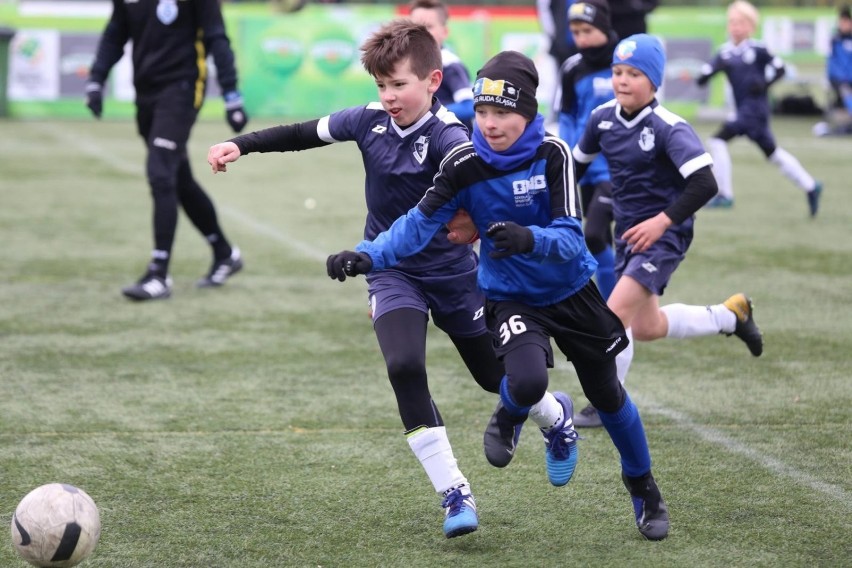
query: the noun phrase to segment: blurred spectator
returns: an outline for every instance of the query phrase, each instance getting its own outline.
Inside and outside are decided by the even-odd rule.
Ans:
[[[822,136],[834,134],[852,134],[852,14],[848,5],[842,7],[839,12],[837,31],[832,38],[830,54],[827,61],[827,75],[833,92],[826,122],[821,122],[814,126],[814,133],[818,136]]]

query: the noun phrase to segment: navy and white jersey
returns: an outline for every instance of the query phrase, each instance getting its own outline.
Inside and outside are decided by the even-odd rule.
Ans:
[[[572,295],[586,285],[596,268],[596,262],[587,249],[581,228],[580,205],[569,146],[557,137],[546,134],[532,158],[507,171],[498,170],[485,162],[477,153],[472,142],[456,147],[445,159],[434,183],[418,205],[394,223],[389,230],[373,240],[362,241],[355,249],[370,254],[374,271],[388,268],[423,248],[454,214],[459,207],[468,211],[482,236],[478,277],[479,286],[490,301],[513,300],[536,306],[552,305]],[[488,255],[494,249],[491,240],[485,235],[490,222],[510,220],[528,227],[534,235],[534,247],[531,253],[514,255],[503,259],[493,259]]]
[[[473,100],[473,91],[470,76],[468,70],[459,57],[448,49],[442,48],[443,79],[435,95],[442,104],[452,109],[467,128],[472,132]],[[467,113],[459,112],[462,108],[467,108]],[[457,103],[464,103],[464,107]]]
[[[579,53],[569,58],[561,67],[562,85],[562,99],[559,117],[559,136],[573,147],[578,142],[584,130],[589,117],[594,109],[614,98],[611,64],[615,41],[602,55],[606,56],[594,59]],[[581,185],[592,185],[611,180],[606,160],[600,155],[589,167],[580,182]]]
[[[593,110],[582,137],[573,150],[573,157],[580,163],[590,163],[600,152],[607,158],[612,179],[613,212],[616,226],[616,236],[620,237],[627,229],[662,212],[675,202],[685,189],[687,177],[702,168],[712,165],[712,159],[705,150],[696,132],[685,120],[661,106],[656,99],[630,120],[621,115],[621,107],[615,99]],[[693,215],[679,225],[672,225],[669,230],[691,232],[694,219]]]
[[[413,125],[403,129],[396,124],[378,102],[341,110],[314,121],[262,130],[232,139],[243,152],[297,151],[345,141],[356,141],[361,153],[365,172],[365,195],[367,210],[364,238],[372,239],[418,203],[432,183],[444,156],[453,148],[468,141],[466,129],[454,115],[433,98],[432,109]],[[396,268],[416,274],[427,272],[437,275],[461,259],[473,255],[471,246],[454,245],[448,241],[447,230],[443,227],[419,254],[405,260]]]
[[[698,80],[698,84],[705,84],[715,73],[722,72],[726,75],[732,90],[736,106],[737,118],[768,117],[770,112],[767,90],[770,85],[782,77],[785,72],[784,61],[770,53],[762,42],[754,39],[747,39],[735,45],[730,42],[724,43],[711,62],[703,65]]]
[[[443,65],[443,78],[440,86],[436,93],[437,97],[442,104],[446,105],[473,99],[473,91],[470,76],[467,69],[458,56],[446,48],[441,49]]]

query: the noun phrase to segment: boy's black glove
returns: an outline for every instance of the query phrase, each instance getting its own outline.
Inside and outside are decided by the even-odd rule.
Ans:
[[[248,117],[244,110],[242,97],[238,91],[231,91],[224,94],[226,117],[227,121],[235,133],[242,132],[248,121]]]
[[[85,85],[86,97],[86,105],[95,117],[99,119],[102,116],[103,104],[102,85],[96,82],[90,81]]]
[[[490,258],[500,259],[508,257],[512,255],[528,253],[532,251],[534,246],[534,237],[532,231],[528,228],[509,221],[504,222],[492,222],[489,226],[486,235],[492,239],[495,250],[489,253]]]
[[[354,277],[360,274],[365,274],[369,273],[373,266],[372,261],[367,253],[362,253],[351,251],[343,251],[336,254],[330,255],[327,260],[327,270],[328,276],[332,279],[336,279],[342,282],[345,281],[347,276]]]

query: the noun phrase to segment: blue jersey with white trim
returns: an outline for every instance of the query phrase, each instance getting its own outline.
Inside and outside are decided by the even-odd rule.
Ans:
[[[612,179],[613,212],[616,226],[616,236],[620,237],[627,229],[662,212],[678,199],[686,185],[686,178],[701,168],[712,165],[712,159],[705,150],[696,132],[685,120],[661,106],[656,99],[630,120],[623,117],[620,105],[614,100],[594,109],[580,140],[573,151],[574,159],[582,163],[590,163],[600,152],[607,158]],[[691,233],[694,220],[692,216],[679,225],[672,225],[669,230]]]
[[[479,286],[490,300],[513,300],[536,306],[551,305],[571,296],[588,283],[597,264],[587,249],[581,227],[581,213],[570,149],[559,137],[546,135],[532,158],[509,171],[497,170],[479,157],[472,143],[461,145],[448,154],[435,181],[420,203],[374,240],[363,240],[355,249],[370,254],[375,270],[388,268],[421,249],[460,207],[468,211],[482,237],[478,278]],[[496,221],[513,221],[530,229],[535,240],[531,253],[514,255],[503,259],[492,259],[493,244],[486,234],[489,224]]]
[[[458,119],[433,98],[433,107],[418,122],[404,129],[400,128],[383,109],[380,103],[344,109],[322,118],[317,125],[317,133],[321,140],[329,143],[355,140],[361,152],[365,171],[365,194],[367,209],[364,238],[372,239],[391,226],[394,221],[418,203],[432,183],[443,158],[452,148],[468,141],[467,132]],[[446,228],[440,228],[419,254],[409,257],[398,265],[398,269],[414,273],[441,274],[441,268],[450,266],[473,253],[470,246],[454,245],[448,241]]]

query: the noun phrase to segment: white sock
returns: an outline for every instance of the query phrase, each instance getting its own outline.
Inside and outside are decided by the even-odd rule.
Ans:
[[[732,169],[732,164],[727,144],[724,140],[713,137],[707,140],[707,147],[713,161],[712,170],[718,186],[718,195],[729,199],[733,199]]]
[[[563,407],[555,397],[549,392],[545,393],[541,400],[530,407],[529,418],[539,426],[543,431],[547,431],[560,424],[564,421]]]
[[[801,189],[806,192],[812,191],[816,187],[816,182],[813,177],[809,174],[795,157],[782,148],[778,147],[768,159],[780,168],[782,174],[789,179]]]
[[[422,465],[427,475],[438,493],[442,495],[455,488],[468,485],[468,481],[459,469],[446,433],[445,426],[429,428],[420,428],[407,435],[407,441],[413,452]]]
[[[623,385],[632,362],[634,351],[634,343],[633,339],[632,328],[628,327],[626,330],[626,334],[629,341],[627,347],[616,356],[617,375],[619,382]]]
[[[664,306],[660,309],[666,314],[668,322],[667,337],[680,339],[717,334],[721,332],[732,333],[736,324],[736,316],[732,311],[720,304],[709,306],[688,305],[676,303]]]

